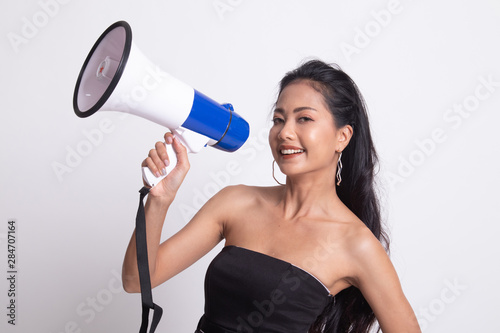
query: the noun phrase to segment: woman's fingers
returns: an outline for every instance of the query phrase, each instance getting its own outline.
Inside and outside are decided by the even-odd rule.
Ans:
[[[167,175],[167,168],[170,164],[175,163],[169,169],[171,174],[168,177],[168,182],[162,181],[163,185],[169,184],[170,190],[178,188],[184,178],[190,167],[189,160],[187,154],[187,149],[178,138],[169,132],[164,135],[165,142],[157,142],[154,148],[149,151],[148,156],[142,163],[142,167],[148,167],[153,174],[157,177],[159,177]],[[172,147],[167,149],[168,146]]]
[[[172,139],[172,147],[176,155],[177,162],[176,166],[181,168],[185,170],[188,170],[190,166],[189,161],[187,155],[187,151],[186,147],[182,144],[178,138],[174,137]],[[170,137],[167,138],[170,139]]]
[[[156,155],[156,159],[154,159],[154,162],[163,169],[164,169],[170,164],[169,157],[167,151],[166,146],[164,142],[157,142],[155,145]]]
[[[171,196],[173,198],[181,185],[190,167],[187,150],[183,144],[181,139],[172,135],[172,133],[168,133],[164,135],[165,142],[157,142],[154,148],[150,150],[147,157],[142,163],[142,167],[147,167],[157,177],[166,176],[151,189],[150,195],[157,197]],[[167,176],[167,166],[169,171]]]
[[[157,142],[155,145],[155,148],[150,150],[147,158],[143,161],[142,166],[144,167],[148,167],[151,171],[154,174],[158,177],[165,175],[166,171],[165,169],[167,165],[168,161],[168,155],[166,151],[165,144],[161,142]]]
[[[170,160],[167,151],[166,145],[164,144],[163,144],[159,151],[159,156],[162,160],[164,163],[165,167],[169,166],[170,164]],[[169,145],[172,144],[173,140],[174,137],[172,133],[168,132],[164,135],[165,143]]]

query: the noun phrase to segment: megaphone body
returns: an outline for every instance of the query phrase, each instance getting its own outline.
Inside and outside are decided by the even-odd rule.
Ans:
[[[197,153],[206,145],[230,152],[235,151],[243,145],[249,134],[249,127],[247,122],[235,112],[230,104],[220,104],[162,70],[148,59],[132,41],[132,33],[128,22],[120,21],[110,26],[97,40],[82,66],[75,88],[73,99],[73,108],[78,117],[87,117],[100,110],[126,112],[147,119],[170,129],[190,153]],[[143,168],[143,178],[151,186],[157,184],[164,176],[157,178],[147,168]],[[175,155],[168,145],[171,162],[167,172],[176,165]]]

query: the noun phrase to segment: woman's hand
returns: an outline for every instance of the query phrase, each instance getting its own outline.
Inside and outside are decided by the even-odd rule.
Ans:
[[[188,171],[190,167],[186,148],[181,143],[172,133],[169,132],[164,135],[165,142],[157,142],[154,149],[151,149],[147,158],[142,162],[142,166],[150,169],[152,173],[158,176],[166,174],[165,168],[169,165],[170,161],[165,144],[171,144],[177,159],[177,164],[167,176],[151,189],[148,195],[155,197],[159,197],[173,200]]]

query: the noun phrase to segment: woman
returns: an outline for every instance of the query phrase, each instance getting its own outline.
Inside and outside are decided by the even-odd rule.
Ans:
[[[282,79],[269,136],[269,142],[276,163],[286,176],[286,184],[273,187],[231,186],[222,190],[208,201],[185,227],[160,245],[161,231],[167,211],[189,168],[189,162],[184,148],[169,132],[165,136],[166,144],[172,144],[178,160],[177,165],[166,178],[151,190],[145,206],[151,280],[153,287],[166,281],[198,260],[224,239],[226,245],[209,267],[205,282],[205,313],[199,323],[197,332],[211,333],[226,332],[368,332],[376,318],[384,333],[420,332],[415,315],[403,293],[396,273],[381,242],[388,244],[381,226],[378,201],[373,188],[374,168],[377,161],[363,100],[355,84],[342,70],[313,59],[288,74]],[[140,292],[133,235],[124,260],[123,282],[126,292]],[[164,143],[157,143],[143,163],[154,173],[160,174],[169,163]]]

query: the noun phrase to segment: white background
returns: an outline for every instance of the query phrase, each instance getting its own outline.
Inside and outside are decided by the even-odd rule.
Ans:
[[[421,1],[402,0],[326,1],[203,0],[177,1],[69,1],[43,0],[7,2],[1,11],[0,139],[2,162],[0,177],[0,327],[2,332],[138,332],[140,320],[140,296],[121,292],[119,277],[123,255],[133,229],[141,181],[139,164],[156,141],[161,139],[165,128],[140,118],[106,111],[85,119],[76,118],[72,108],[73,87],[84,59],[98,36],[113,22],[126,19],[132,26],[135,44],[161,68],[221,103],[230,101],[251,126],[250,140],[240,151],[230,154],[208,148],[191,158],[192,168],[168,216],[164,238],[178,230],[209,195],[227,184],[273,185],[266,129],[278,82],[285,73],[310,56],[339,64],[358,84],[368,104],[374,138],[381,160],[380,182],[384,214],[392,239],[392,257],[406,294],[426,332],[499,332],[498,241],[500,166],[498,134],[500,95],[500,4],[497,0]],[[155,300],[166,311],[159,332],[193,332],[203,309],[203,279],[207,265],[220,246],[192,267],[153,291]],[[16,326],[7,324],[7,221],[17,219],[17,266]],[[86,153],[78,158],[71,154],[79,150]],[[94,133],[94,143],[89,142],[88,133]],[[107,123],[107,133],[102,132],[102,122]]]

